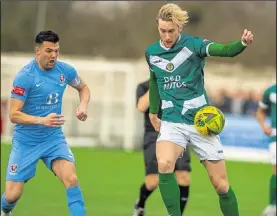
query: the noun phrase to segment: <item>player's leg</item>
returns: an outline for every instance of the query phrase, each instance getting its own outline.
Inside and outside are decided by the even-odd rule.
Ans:
[[[62,159],[58,159],[53,161],[52,165],[52,169],[53,171],[61,181],[64,185],[66,189],[66,193],[67,197],[69,211],[71,216],[85,216],[86,214],[83,195],[80,186],[79,186],[74,163],[70,161]]]
[[[73,154],[67,145],[65,141],[61,141],[60,144],[54,146],[43,156],[43,160],[46,166],[53,171],[56,176],[58,177],[65,187],[68,204],[69,211],[71,216],[85,216],[86,214],[83,195],[77,179],[75,163],[74,156]]]
[[[6,174],[6,180],[5,191],[2,195],[1,200],[1,216],[9,216],[16,205],[21,196],[23,192],[24,184],[26,182],[30,179],[35,175],[36,165],[40,157],[39,150],[36,146],[23,146],[13,140],[13,144],[9,159],[8,166]]]
[[[158,185],[158,167],[156,157],[156,145],[157,133],[155,132],[146,132],[144,136],[144,147],[143,151],[145,168],[145,182],[141,185],[139,193],[139,198],[136,203],[134,209],[133,216],[143,216],[145,213],[145,205],[146,201]]]
[[[1,200],[1,216],[7,216],[11,215],[11,211],[13,210],[17,203],[23,192],[24,184],[24,182],[6,181],[5,189],[5,193],[2,195]]]
[[[229,184],[227,176],[226,168],[224,160],[204,160],[202,162],[206,169],[210,179],[216,191],[219,196],[219,201],[221,210],[224,216],[238,216],[239,214],[237,201],[236,196],[234,192]]]
[[[181,158],[180,158],[176,161],[175,172],[176,178],[179,186],[180,192],[180,205],[181,213],[183,214],[189,198],[190,178],[191,167],[190,164],[190,154],[189,150],[186,150]]]
[[[276,216],[276,142],[272,142],[274,143],[270,143],[269,148],[270,158],[273,169],[273,173],[270,179],[269,192],[269,204],[266,208],[263,213],[264,216]]]
[[[147,200],[152,193],[156,188],[158,185],[158,174],[150,174],[145,176],[145,181],[141,186],[139,192],[139,198],[136,202],[133,213],[133,216],[144,216],[145,214],[145,205]]]
[[[159,179],[159,186],[161,195],[168,212],[172,216],[181,216],[180,205],[180,192],[176,178],[174,172],[176,161],[181,155],[186,147],[186,143],[184,135],[180,129],[178,128],[178,124],[171,123],[165,122],[161,123],[160,135],[157,141],[156,148],[156,154],[158,163]]]
[[[193,126],[190,126],[190,143],[193,150],[197,153],[198,157],[205,167],[212,183],[219,197],[219,202],[221,210],[224,216],[239,216],[238,206],[236,196],[234,192],[229,184],[227,176],[226,168],[224,159],[223,148],[219,138],[219,136],[203,136],[199,134]]]

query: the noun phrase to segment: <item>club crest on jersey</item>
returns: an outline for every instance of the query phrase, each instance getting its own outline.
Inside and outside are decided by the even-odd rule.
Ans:
[[[11,164],[11,172],[14,173],[17,171],[18,165],[17,164],[13,164],[12,166]]]
[[[65,82],[65,78],[63,74],[61,74],[60,77],[60,82],[63,83]]]
[[[166,69],[169,71],[171,71],[175,68],[174,67],[173,63],[169,63],[166,65]]]

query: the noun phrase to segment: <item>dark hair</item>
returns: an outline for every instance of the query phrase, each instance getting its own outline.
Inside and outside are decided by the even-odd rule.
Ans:
[[[35,43],[40,44],[41,44],[45,41],[51,42],[53,43],[57,43],[59,41],[59,37],[58,34],[51,30],[46,30],[48,31],[42,31],[37,34],[35,39]]]

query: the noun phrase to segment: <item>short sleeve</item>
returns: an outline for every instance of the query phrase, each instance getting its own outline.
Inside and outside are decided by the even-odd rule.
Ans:
[[[194,49],[197,55],[202,58],[209,56],[208,49],[209,45],[213,44],[213,42],[209,40],[197,37],[194,37],[193,39],[193,43]]]
[[[17,73],[13,82],[13,87],[11,93],[11,98],[15,98],[20,100],[24,102],[25,102],[26,99],[30,90],[32,87],[32,81],[24,72],[20,72],[18,73]]]
[[[266,89],[264,93],[261,101],[259,102],[259,106],[263,108],[263,109],[267,109],[270,104],[270,98],[269,100],[270,92],[270,88]]]
[[[67,70],[68,70],[67,72],[67,76],[68,84],[73,87],[76,86],[78,86],[79,85],[81,81],[76,69],[73,67],[69,66]]]

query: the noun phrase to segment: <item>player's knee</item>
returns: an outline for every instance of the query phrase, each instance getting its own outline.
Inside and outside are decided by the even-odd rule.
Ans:
[[[153,190],[157,188],[159,182],[158,177],[159,176],[154,176],[150,178],[148,176],[145,180],[146,188],[149,190]]]
[[[20,199],[21,195],[22,195],[22,191],[20,189],[15,187],[16,188],[10,189],[5,191],[5,198],[7,202],[11,203],[15,202]]]
[[[227,179],[228,178],[219,178],[219,179],[214,181],[213,184],[214,187],[217,193],[223,194],[228,192],[229,188],[229,183]]]
[[[168,159],[164,159],[160,158],[162,159],[158,159],[158,166],[159,172],[164,173],[169,173],[174,171],[175,163],[173,160]]]
[[[10,203],[12,203],[18,200],[21,196],[23,191],[24,185],[24,183],[22,182],[18,182],[8,181],[6,182],[5,191],[5,199]]]
[[[74,187],[78,185],[78,179],[76,175],[77,174],[70,174],[66,176],[65,176],[62,181],[65,187],[67,188]]]
[[[179,171],[177,171],[175,172],[178,184],[182,186],[186,186],[190,185],[190,177],[189,172]]]

